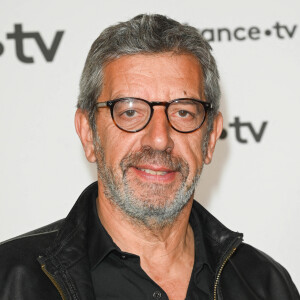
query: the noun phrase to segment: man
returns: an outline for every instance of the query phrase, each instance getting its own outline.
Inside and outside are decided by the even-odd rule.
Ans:
[[[159,15],[140,15],[127,22],[112,26],[103,31],[91,47],[82,75],[78,107],[75,118],[75,125],[88,161],[97,163],[98,181],[86,188],[67,217],[68,218],[1,244],[0,299],[231,299],[300,299],[299,295],[287,271],[267,255],[242,242],[242,235],[228,230],[193,199],[194,190],[204,164],[211,162],[216,142],[222,132],[222,115],[218,111],[220,94],[217,68],[209,46],[196,29]]]

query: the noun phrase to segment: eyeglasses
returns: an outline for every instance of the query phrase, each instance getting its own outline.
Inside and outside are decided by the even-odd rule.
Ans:
[[[213,108],[212,104],[210,103],[195,99],[189,98],[181,98],[173,100],[169,102],[156,102],[158,101],[150,102],[143,99],[130,97],[126,97],[104,102],[96,102],[96,108],[110,107],[111,116],[117,127],[127,132],[138,132],[145,128],[149,124],[154,112],[153,106],[164,106],[167,119],[171,127],[175,130],[182,133],[190,133],[200,128],[204,122],[208,111]]]

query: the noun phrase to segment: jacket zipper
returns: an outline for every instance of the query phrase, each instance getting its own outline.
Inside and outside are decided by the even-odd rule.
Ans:
[[[45,265],[44,263],[41,267],[42,270],[50,280],[54,286],[55,286],[59,293],[62,299],[63,300],[67,300],[66,296],[64,294],[62,289],[52,275],[46,270]]]
[[[221,274],[225,265],[236,250],[236,248],[233,248],[229,255],[226,258],[223,262],[220,268],[216,277],[215,283],[214,286],[214,298],[212,299],[217,300],[217,289],[220,279]]]

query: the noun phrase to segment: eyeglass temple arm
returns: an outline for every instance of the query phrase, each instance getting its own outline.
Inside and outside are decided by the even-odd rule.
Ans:
[[[106,102],[100,102],[96,103],[96,105],[97,108],[107,107],[108,105],[108,103]]]

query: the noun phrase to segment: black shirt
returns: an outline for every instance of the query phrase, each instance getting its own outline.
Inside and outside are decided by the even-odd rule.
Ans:
[[[151,300],[156,299],[167,300],[168,296],[161,287],[154,282],[143,270],[140,265],[140,260],[139,256],[121,251],[111,238],[101,223],[97,213],[96,203],[95,201],[89,220],[89,225],[88,246],[91,274],[96,300],[103,299],[107,300],[112,299],[132,300],[136,299]],[[202,230],[200,223],[192,209],[191,215],[189,221],[194,232],[195,248],[195,259],[187,293],[186,300],[207,299],[212,296],[214,275],[208,261],[206,250],[204,246]]]

